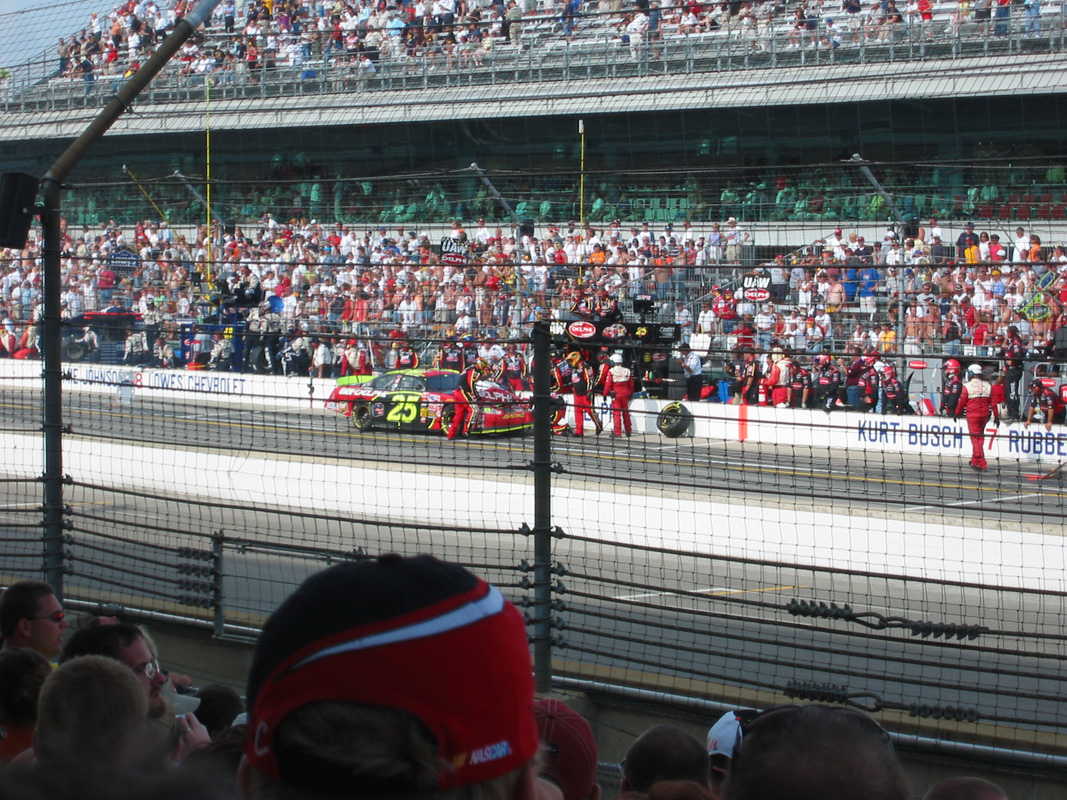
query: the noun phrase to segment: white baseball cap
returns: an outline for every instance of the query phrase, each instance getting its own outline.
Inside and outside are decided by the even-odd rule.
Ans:
[[[707,751],[709,756],[722,755],[728,759],[732,758],[735,745],[737,742],[740,723],[734,711],[729,711],[722,715],[719,719],[709,730],[707,737]]]

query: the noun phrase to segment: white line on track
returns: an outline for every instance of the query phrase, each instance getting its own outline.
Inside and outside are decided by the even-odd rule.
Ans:
[[[984,498],[939,505],[931,505],[909,506],[903,509],[904,512],[915,511],[938,508],[953,507],[961,507],[973,505],[978,505],[990,503],[1003,503],[1018,500],[1028,499],[1042,496],[1042,493],[1030,493],[1026,494],[1012,495],[1007,496],[990,498]]]

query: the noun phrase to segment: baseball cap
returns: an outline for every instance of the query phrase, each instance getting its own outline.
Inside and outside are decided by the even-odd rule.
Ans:
[[[353,780],[330,763],[302,753],[296,758],[277,749],[275,739],[280,723],[294,710],[325,701],[399,708],[414,714],[437,739],[440,759],[452,767],[439,775],[437,789],[444,790],[480,783],[512,771],[532,759],[538,748],[538,734],[532,711],[534,689],[526,631],[521,613],[494,587],[459,566],[428,556],[403,557],[390,553],[376,559],[338,565],[310,576],[268,619],[255,648],[247,686],[248,732],[243,751],[253,767],[267,777],[302,788],[337,791],[337,783]]]
[[[729,761],[733,755],[735,745],[738,740],[740,724],[736,711],[731,710],[723,714],[709,730],[707,737],[707,750],[711,763],[712,769],[723,773],[728,767]]]
[[[548,777],[561,788],[564,800],[584,800],[589,796],[596,781],[598,753],[591,726],[582,716],[560,700],[548,698],[534,702],[533,711],[542,744],[542,774]]]

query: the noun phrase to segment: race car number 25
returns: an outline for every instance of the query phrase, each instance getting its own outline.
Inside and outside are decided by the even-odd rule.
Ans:
[[[405,424],[414,422],[418,415],[418,403],[413,400],[400,400],[395,403],[386,416],[386,421],[401,424]]]

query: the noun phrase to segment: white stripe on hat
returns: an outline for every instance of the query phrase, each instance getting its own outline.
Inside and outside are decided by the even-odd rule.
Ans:
[[[505,600],[497,588],[490,585],[488,593],[483,597],[468,603],[439,616],[399,628],[374,634],[336,645],[314,653],[292,667],[289,672],[296,670],[321,658],[429,637],[464,627],[501,612],[505,606]]]

